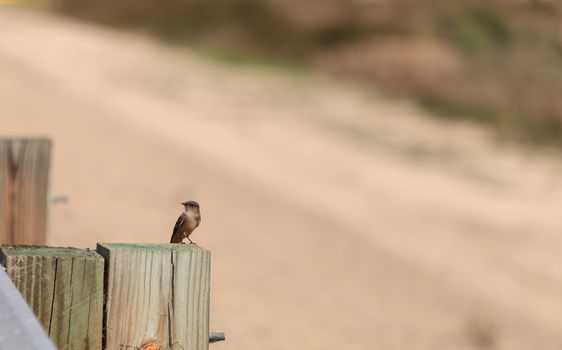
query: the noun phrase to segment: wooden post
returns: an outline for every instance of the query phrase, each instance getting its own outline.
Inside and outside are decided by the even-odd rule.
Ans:
[[[51,141],[47,139],[0,139],[0,243],[9,244],[45,244],[47,217],[47,196],[50,162]]]
[[[6,268],[6,272],[29,305],[58,349],[102,349],[103,308],[103,271],[104,265],[103,258],[94,251],[72,248],[62,248],[27,246],[0,246],[0,263]]]
[[[207,350],[209,341],[210,252],[196,245],[184,244],[98,244],[97,250],[105,259],[106,267],[106,295],[105,350],[136,349],[155,347],[162,349]]]

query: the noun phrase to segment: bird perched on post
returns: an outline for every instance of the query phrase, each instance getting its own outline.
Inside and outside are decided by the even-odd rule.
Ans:
[[[201,219],[200,209],[198,203],[194,201],[189,201],[181,203],[184,207],[184,211],[179,217],[174,227],[173,232],[170,243],[182,243],[183,239],[187,238],[192,245],[194,243],[189,237],[192,232],[197,228],[200,223]]]

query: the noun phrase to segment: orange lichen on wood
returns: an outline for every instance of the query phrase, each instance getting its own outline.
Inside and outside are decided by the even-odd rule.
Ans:
[[[158,350],[161,348],[154,342],[148,342],[142,346],[142,350]]]

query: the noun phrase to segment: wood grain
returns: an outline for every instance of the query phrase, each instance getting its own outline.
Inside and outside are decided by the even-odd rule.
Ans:
[[[46,236],[47,214],[47,197],[50,163],[51,141],[47,139],[0,139],[0,243],[9,244],[44,244]]]
[[[41,323],[47,333],[58,349],[102,349],[103,303],[103,272],[104,265],[103,258],[94,251],[71,248],[61,248],[30,246],[0,246],[0,263],[6,268],[6,272]]]
[[[208,350],[209,336],[210,264],[210,252],[196,245],[180,244],[98,244],[97,250],[105,258],[106,264],[106,349],[137,349],[150,342],[155,342],[161,349]]]

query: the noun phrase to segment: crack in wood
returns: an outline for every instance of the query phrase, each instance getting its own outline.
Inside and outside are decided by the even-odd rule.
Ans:
[[[57,278],[58,260],[55,260],[55,268],[53,282],[53,291],[50,311],[50,315],[48,331],[49,337],[51,334],[51,330],[53,322],[52,323],[53,317],[54,304],[55,298],[56,284]]]

